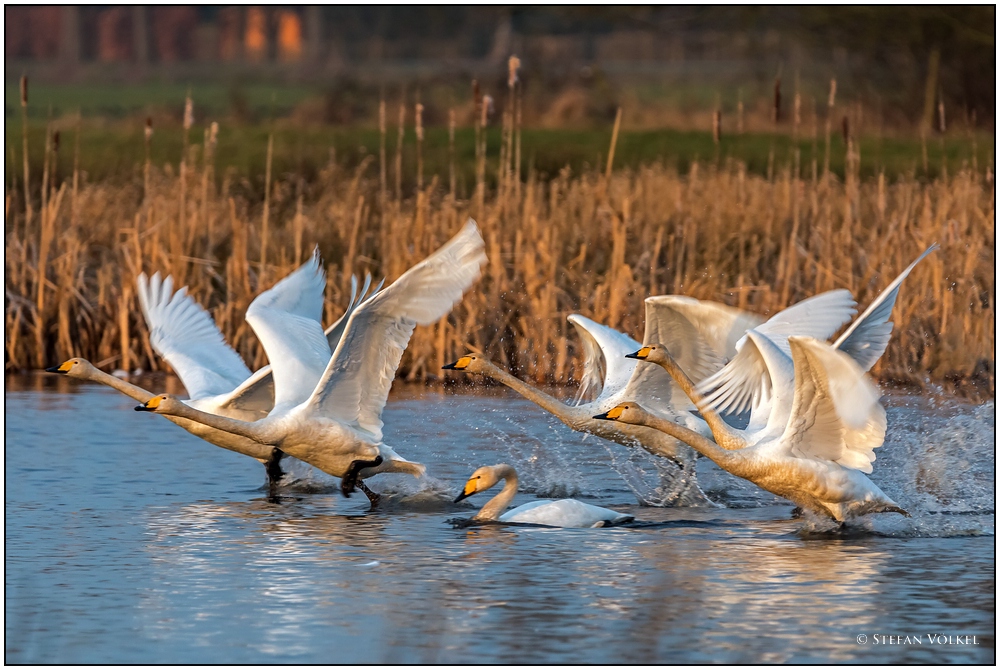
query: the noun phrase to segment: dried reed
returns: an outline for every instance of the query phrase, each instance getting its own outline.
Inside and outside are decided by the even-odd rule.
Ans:
[[[176,206],[186,184],[173,166],[147,166],[128,183],[90,183],[80,176],[73,221],[60,207],[66,184],[55,186],[36,230],[26,225],[31,213],[24,205],[6,213],[6,368],[40,367],[80,354],[105,367],[162,368],[152,353],[133,289],[138,272],[171,272],[184,278],[192,296],[212,312],[229,341],[253,365],[266,361],[242,314],[253,297],[292,270],[316,243],[327,261],[329,289],[324,318],[328,323],[347,302],[350,273],[368,271],[392,279],[454,233],[470,214],[480,221],[490,260],[480,281],[442,323],[416,330],[399,370],[407,380],[437,378],[440,363],[473,348],[537,381],[561,384],[581,377],[578,342],[567,329],[565,316],[577,311],[641,338],[645,296],[672,291],[769,314],[817,292],[846,286],[863,306],[932,241],[943,247],[914,270],[897,300],[892,344],[874,371],[880,379],[920,385],[977,381],[980,392],[994,393],[994,201],[992,180],[967,168],[931,182],[908,176],[859,180],[856,157],[846,184],[827,172],[827,179],[802,179],[792,165],[777,166],[771,179],[751,175],[741,163],[693,165],[686,177],[656,163],[636,170],[608,170],[615,150],[609,151],[608,164],[574,176],[567,169],[548,182],[531,173],[516,188],[488,194],[479,175],[474,199],[461,199],[435,177],[413,197],[403,197],[399,186],[402,137],[397,142],[396,199],[385,203],[382,173],[367,177],[368,162],[350,172],[332,160],[310,184],[297,175],[267,176],[263,201],[253,201],[228,179],[217,189],[206,151],[200,205],[187,214]],[[485,104],[476,109],[477,126],[486,121]],[[406,109],[401,104],[399,130],[402,136]]]

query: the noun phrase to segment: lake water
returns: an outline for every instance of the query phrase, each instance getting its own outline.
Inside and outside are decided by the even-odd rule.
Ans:
[[[888,398],[889,434],[875,464],[874,480],[914,516],[868,516],[842,532],[817,519],[791,519],[791,505],[730,477],[703,458],[697,466],[700,485],[726,507],[666,508],[636,504],[660,496],[655,458],[570,431],[538,408],[507,393],[464,394],[405,388],[395,391],[384,413],[386,440],[403,455],[428,465],[427,480],[387,474],[368,480],[387,502],[372,510],[361,493],[344,500],[334,480],[300,464],[292,469],[299,480],[272,501],[263,489],[264,469],[253,460],[206,444],[160,417],[131,411],[135,403],[107,388],[48,375],[6,378],[5,653],[7,663],[674,663],[716,662],[993,663],[995,659],[995,404],[976,405],[901,396]],[[456,527],[448,520],[470,516],[492,493],[450,503],[476,466],[512,463],[522,477],[517,503],[566,494],[635,515],[644,525],[605,529],[553,529],[514,526]]]

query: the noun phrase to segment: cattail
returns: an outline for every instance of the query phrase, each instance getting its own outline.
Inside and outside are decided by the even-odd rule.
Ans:
[[[781,79],[779,77],[775,79],[774,88],[773,113],[773,119],[776,124],[781,121]]]
[[[715,144],[718,145],[720,143],[721,135],[721,110],[717,108],[713,114],[713,139]]]
[[[850,133],[849,120],[847,115],[844,115],[842,119],[842,134],[845,144],[849,143],[850,139]]]
[[[741,136],[744,132],[744,106],[741,95],[737,105],[737,133]]]
[[[513,55],[508,59],[508,87],[513,88],[518,81],[518,71],[520,67],[520,60],[517,56]]]
[[[22,114],[22,126],[23,176],[25,207],[25,235],[27,238],[27,228],[33,213],[33,208],[31,202],[29,179],[28,131],[28,119],[27,115],[28,93],[28,79],[26,75],[22,75],[20,82],[20,87]]]
[[[453,200],[456,194],[455,153],[455,140],[456,118],[455,111],[452,107],[449,111],[449,179],[450,193]]]
[[[153,134],[153,122],[151,117],[147,116],[144,133],[145,139],[147,146],[150,142]]]
[[[488,125],[488,120],[494,111],[494,101],[491,95],[484,95],[482,99],[481,112],[481,125],[484,127]]]
[[[381,206],[384,208],[386,200],[387,178],[386,153],[386,134],[387,130],[386,121],[386,107],[384,97],[380,97],[379,108],[380,151],[379,155],[380,163],[380,190]]]
[[[184,130],[189,130],[192,126],[194,122],[193,101],[189,94],[186,98],[185,103],[183,123]]]
[[[424,131],[422,119],[424,107],[419,101],[415,105],[415,131],[417,143],[417,185],[418,191],[422,191],[423,187],[423,172],[422,145],[424,137]]]
[[[835,99],[837,88],[837,80],[833,77],[830,82],[830,88],[828,100],[828,107],[832,109],[835,105]]]
[[[945,108],[943,100],[939,100],[938,105],[938,115],[939,127],[938,129],[940,133],[944,134],[946,130],[945,113]]]
[[[60,143],[60,130],[54,130],[52,138],[52,149],[54,153],[58,154]]]
[[[209,147],[214,151],[217,144],[219,126],[218,123],[213,121],[210,126],[209,141]]]

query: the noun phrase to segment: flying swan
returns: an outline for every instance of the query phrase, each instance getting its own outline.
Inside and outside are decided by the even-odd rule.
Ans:
[[[342,480],[341,491],[347,497],[359,484],[359,479],[381,472],[405,472],[418,476],[424,472],[424,466],[406,460],[382,442],[382,413],[397,366],[416,324],[431,324],[446,314],[479,276],[486,259],[484,244],[475,222],[470,219],[457,235],[437,251],[402,275],[396,282],[359,305],[348,317],[342,337],[333,353],[319,323],[325,280],[321,271],[310,274],[298,271],[284,281],[295,281],[301,288],[299,292],[269,290],[257,297],[247,310],[247,319],[263,345],[271,363],[274,380],[274,407],[265,418],[250,422],[201,412],[166,394],[154,397],[135,409],[186,418],[275,447]],[[361,482],[360,486],[373,502],[377,499]]]
[[[158,272],[149,279],[143,272],[137,279],[137,295],[150,335],[150,343],[155,352],[169,363],[187,390],[189,399],[183,402],[201,411],[247,421],[263,418],[273,407],[273,384],[269,365],[252,374],[237,353],[230,347],[209,313],[187,293],[187,286],[174,293],[172,276],[162,280]],[[280,464],[283,454],[280,450],[247,438],[180,417],[166,415],[168,419],[211,444],[254,458],[264,464],[270,488],[277,486],[284,474]],[[106,385],[143,404],[152,398],[154,394],[98,369],[86,359],[73,358],[46,371]],[[337,345],[346,325],[346,318],[360,302],[377,293],[381,284],[368,295],[371,279],[369,274],[359,295],[357,289],[357,279],[352,276],[351,298],[344,315],[328,328],[325,334],[332,347]],[[315,272],[319,265],[318,251],[299,270]],[[294,284],[278,284],[273,290],[295,289]]]

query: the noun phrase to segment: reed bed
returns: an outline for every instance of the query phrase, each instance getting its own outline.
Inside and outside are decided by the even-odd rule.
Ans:
[[[520,171],[521,142],[516,94],[505,113],[500,160],[485,146],[476,154],[478,182],[467,199],[455,193],[454,165],[446,176],[420,174],[420,188],[406,194],[400,186],[400,144],[391,171],[384,150],[350,171],[332,158],[313,180],[267,171],[265,197],[256,198],[246,180],[213,164],[214,129],[188,147],[178,165],[141,165],[124,181],[89,183],[77,173],[63,177],[46,170],[30,204],[24,198],[28,184],[5,184],[5,369],[42,368],[79,355],[106,369],[162,370],[166,365],[152,352],[133,286],[139,272],[170,274],[212,313],[229,342],[254,369],[267,361],[243,315],[251,299],[299,265],[317,244],[326,262],[328,286],[324,323],[337,319],[348,299],[350,275],[367,273],[393,280],[455,233],[470,215],[480,223],[490,259],[481,279],[444,321],[416,330],[398,373],[409,382],[440,379],[440,366],[472,349],[538,383],[565,384],[580,378],[582,357],[566,316],[576,311],[642,339],[644,297],[674,292],[768,314],[818,292],[843,287],[852,290],[862,307],[933,241],[943,247],[920,264],[902,288],[893,317],[896,327],[890,347],[873,372],[880,380],[918,386],[947,385],[978,396],[994,394],[995,200],[991,173],[971,167],[928,181],[906,176],[860,180],[856,168],[843,180],[821,169],[796,168],[797,160],[757,177],[735,160],[694,164],[686,175],[660,164],[613,170],[613,149],[606,165],[577,175],[567,170],[547,181]],[[399,108],[401,124],[415,111]]]

